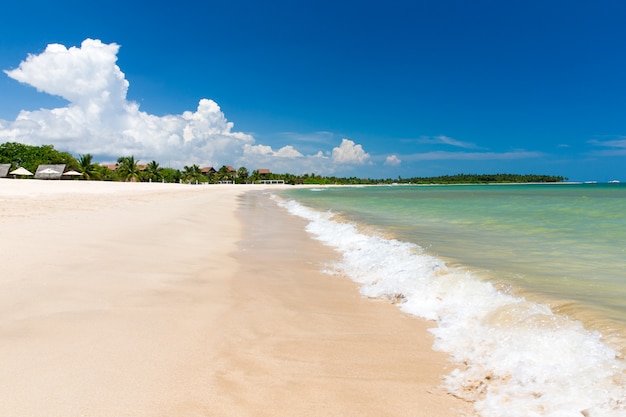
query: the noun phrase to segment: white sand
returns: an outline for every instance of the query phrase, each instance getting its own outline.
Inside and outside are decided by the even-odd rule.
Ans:
[[[335,255],[306,237],[301,221],[268,206],[267,200],[247,193],[241,209],[237,196],[261,186],[195,186],[172,184],[132,184],[71,181],[4,180],[0,181],[0,416],[397,416],[457,416],[469,406],[449,396],[437,387],[446,365],[445,357],[432,351],[425,323],[404,315],[392,305],[361,298],[351,281],[319,273],[321,263]]]

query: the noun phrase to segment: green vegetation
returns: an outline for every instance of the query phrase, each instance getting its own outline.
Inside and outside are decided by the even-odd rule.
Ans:
[[[568,179],[561,176],[535,175],[501,174],[483,174],[479,175],[473,174],[459,174],[451,176],[444,176],[425,178],[416,178],[404,179],[398,182],[406,183],[425,184],[462,184],[485,183],[534,183],[557,182],[565,181]]]
[[[292,184],[348,185],[365,184],[420,184],[475,184],[498,183],[537,183],[560,182],[568,180],[561,176],[537,175],[499,174],[462,174],[431,177],[420,177],[389,179],[376,179],[351,177],[347,178],[343,177],[327,176],[316,175],[313,173],[296,176],[291,174],[275,174],[259,175],[258,171],[254,171],[251,177],[255,182],[261,179],[272,180],[283,180],[287,183]]]
[[[562,182],[568,179],[561,176],[505,174],[462,174],[433,177],[422,177],[387,179],[374,179],[368,178],[324,176],[313,174],[296,175],[287,173],[282,174],[254,171],[250,173],[246,167],[234,168],[225,165],[215,171],[204,170],[197,165],[185,166],[182,171],[174,168],[163,168],[154,160],[145,165],[140,165],[133,156],[120,157],[115,165],[110,167],[93,163],[93,156],[89,154],[80,155],[78,159],[66,152],[58,152],[52,145],[34,146],[8,142],[0,145],[0,163],[10,163],[12,170],[21,166],[34,173],[39,164],[66,164],[66,168],[83,173],[82,178],[88,180],[119,181],[211,183],[255,183],[265,180],[283,181],[288,184],[352,185],[357,184],[452,184]]]
[[[146,165],[145,176],[149,181],[153,181],[157,182],[163,180],[163,170],[157,162],[153,160]]]
[[[96,179],[100,179],[101,176],[99,171],[97,165],[93,163],[93,156],[90,154],[83,154],[85,155],[80,155],[78,161],[80,165],[80,172],[82,172],[84,179],[92,180]]]
[[[138,165],[137,161],[135,161],[134,156],[130,156],[126,157],[122,157],[118,158],[117,163],[117,167],[116,172],[121,180],[127,182],[138,182],[141,178],[140,174],[141,172]]]
[[[187,182],[193,183],[200,182],[201,180],[202,175],[201,168],[197,165],[195,164],[191,166],[184,166],[183,176],[183,180]]]
[[[68,169],[83,172],[79,163],[70,153],[55,150],[52,145],[34,146],[11,142],[0,144],[0,163],[11,163],[11,170],[22,167],[34,173],[39,165],[44,164],[65,164]]]

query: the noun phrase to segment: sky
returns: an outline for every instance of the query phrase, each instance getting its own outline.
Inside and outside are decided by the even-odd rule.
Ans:
[[[562,175],[574,181],[626,179],[626,2],[619,0],[506,0],[446,0],[328,1],[249,0],[168,2],[111,1],[104,3],[7,0],[1,7],[4,18],[0,30],[0,142],[18,142],[33,145],[48,144],[77,156],[90,152],[98,162],[115,162],[119,156],[133,156],[143,162],[155,160],[162,166],[181,168],[186,165],[270,168],[272,172],[384,178],[493,173]]]

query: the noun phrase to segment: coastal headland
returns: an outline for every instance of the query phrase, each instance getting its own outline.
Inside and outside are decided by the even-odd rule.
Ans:
[[[405,315],[388,302],[364,299],[352,281],[320,272],[338,255],[306,235],[303,220],[290,216],[268,198],[267,191],[284,186],[200,185],[19,180],[0,180],[0,255],[2,259],[0,281],[0,415],[13,416],[389,416],[470,416],[471,405],[448,395],[439,385],[448,365],[445,355],[432,351],[428,323]]]

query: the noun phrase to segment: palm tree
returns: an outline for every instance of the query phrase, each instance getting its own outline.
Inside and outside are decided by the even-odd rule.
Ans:
[[[237,171],[237,177],[238,177],[240,182],[245,183],[249,175],[249,171],[244,167],[240,167]]]
[[[140,177],[140,172],[137,161],[135,161],[134,156],[129,156],[127,157],[121,157],[117,159],[118,167],[116,171],[122,180],[126,182],[130,181],[131,182],[139,181]]]
[[[162,173],[163,170],[156,161],[152,160],[154,161],[149,162],[146,167],[146,172],[149,179],[153,181],[158,181],[162,179],[163,178]]]
[[[232,173],[227,166],[223,165],[218,171],[216,174],[218,179],[218,181],[232,181],[233,177]]]
[[[258,170],[253,170],[251,176],[250,176],[252,183],[255,183],[260,180],[260,174]]]
[[[100,176],[95,164],[93,164],[93,156],[88,153],[83,155],[79,155],[79,164],[81,168],[83,177],[88,180],[93,179],[99,179]]]
[[[195,164],[191,166],[184,166],[183,176],[186,180],[191,182],[195,182],[199,180],[202,174],[202,172],[199,166]]]

